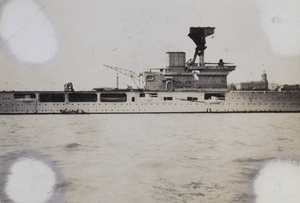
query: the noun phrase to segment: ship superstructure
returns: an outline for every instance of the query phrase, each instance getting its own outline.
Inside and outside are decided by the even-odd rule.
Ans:
[[[144,79],[146,84],[144,88],[147,90],[151,90],[172,91],[178,92],[185,91],[210,91],[219,93],[228,91],[227,86],[227,76],[231,71],[235,70],[235,66],[231,65],[229,66],[224,63],[222,59],[220,59],[219,63],[212,64],[208,64],[204,63],[204,51],[206,48],[205,43],[206,45],[205,37],[213,34],[215,28],[207,27],[198,27],[196,28],[192,27],[188,36],[195,42],[197,46],[195,52],[194,57],[187,62],[185,52],[167,52],[169,60],[169,63],[167,67],[156,70],[147,71],[143,73]],[[195,63],[198,56],[199,58],[199,63]]]
[[[227,83],[227,76],[230,72],[235,70],[235,65],[224,63],[222,59],[215,63],[205,63],[204,58],[204,51],[206,48],[206,42],[205,38],[213,34],[215,28],[211,27],[191,27],[188,36],[195,42],[196,46],[195,53],[192,59],[186,61],[186,54],[183,52],[167,52],[169,62],[168,66],[163,68],[151,69],[140,74],[142,76],[144,87],[136,89],[102,88],[95,88],[91,91],[74,91],[72,83],[67,83],[63,91],[6,91],[0,92],[0,114],[46,114],[59,113],[68,114],[91,113],[197,113],[214,112],[212,113],[237,112],[300,112],[300,91],[269,91],[266,72],[262,76],[262,81],[255,83],[241,83],[241,87],[238,91],[229,89]]]

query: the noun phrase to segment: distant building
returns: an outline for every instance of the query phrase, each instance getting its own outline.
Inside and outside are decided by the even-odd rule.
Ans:
[[[284,84],[286,85],[282,85],[284,86],[280,89],[283,91],[300,91],[300,85],[298,84],[294,85],[290,85]]]
[[[268,85],[267,74],[264,72],[263,72],[261,81],[257,81],[245,82],[240,83],[236,86],[237,88],[237,90],[268,90]]]

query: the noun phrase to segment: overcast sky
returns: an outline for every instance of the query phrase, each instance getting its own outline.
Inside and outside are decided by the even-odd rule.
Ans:
[[[207,38],[207,48],[205,54],[205,62],[216,62],[221,58],[226,62],[236,63],[236,70],[228,76],[228,82],[237,82],[259,80],[264,69],[268,75],[269,82],[275,82],[283,84],[293,84],[300,83],[300,13],[300,1],[296,0],[285,1],[279,0],[262,1],[244,0],[229,0],[225,1],[213,0],[142,0],[110,1],[92,0],[87,1],[79,0],[12,0],[8,1],[0,0],[0,80],[1,89],[8,90],[63,90],[64,83],[73,82],[75,90],[90,90],[95,87],[116,86],[116,72],[102,66],[104,64],[129,69],[138,73],[150,68],[158,68],[167,66],[166,51],[185,51],[187,59],[192,58],[195,48],[195,44],[187,35],[191,26],[205,26],[216,27],[214,35]],[[125,87],[125,84],[133,85],[129,79],[120,75],[120,84]]]

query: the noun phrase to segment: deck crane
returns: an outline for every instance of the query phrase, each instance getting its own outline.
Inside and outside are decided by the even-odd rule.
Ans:
[[[141,81],[140,76],[142,75],[136,73],[131,70],[126,69],[117,67],[115,67],[107,65],[102,65],[113,70],[119,73],[121,73],[125,75],[130,77],[133,81],[138,89],[140,89]]]

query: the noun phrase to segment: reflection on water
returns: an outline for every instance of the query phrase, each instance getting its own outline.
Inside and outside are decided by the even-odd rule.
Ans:
[[[5,165],[11,153],[27,150],[38,152],[47,156],[59,168],[64,178],[63,184],[65,191],[65,202],[234,202],[251,202],[260,200],[255,181],[264,182],[264,174],[266,163],[271,163],[280,159],[298,160],[300,152],[299,122],[300,114],[198,114],[148,115],[57,115],[3,116],[0,125],[1,132],[0,161],[1,166]],[[1,177],[5,175],[3,171]]]

